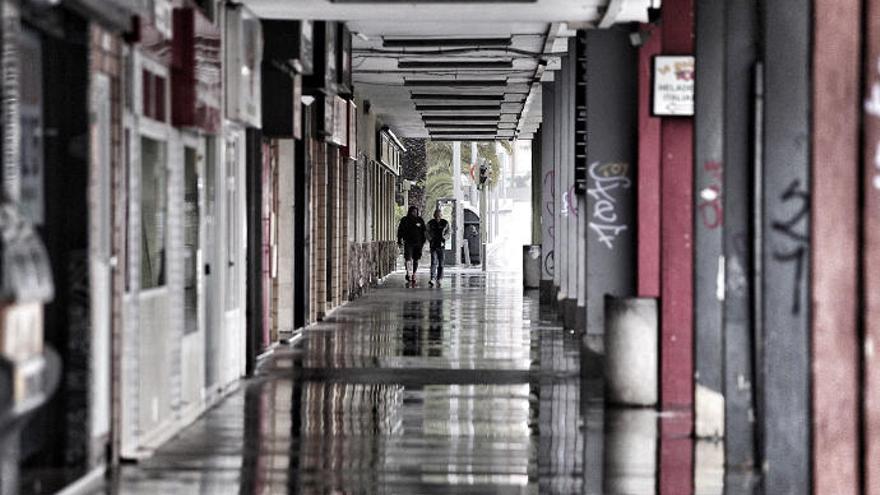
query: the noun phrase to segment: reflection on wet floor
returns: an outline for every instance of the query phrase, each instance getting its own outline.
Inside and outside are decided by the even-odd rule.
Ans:
[[[676,417],[660,417],[652,410],[605,410],[600,357],[583,348],[579,337],[563,329],[552,311],[539,305],[537,294],[524,295],[517,274],[454,272],[442,289],[404,289],[402,277],[394,275],[383,287],[333,313],[327,320],[308,329],[296,347],[275,353],[259,375],[144,462],[124,466],[102,492],[146,494],[185,493],[214,494],[332,494],[367,493],[412,494],[530,494],[543,493],[628,494],[751,493],[748,482],[725,486],[722,444],[698,444],[674,434]]]

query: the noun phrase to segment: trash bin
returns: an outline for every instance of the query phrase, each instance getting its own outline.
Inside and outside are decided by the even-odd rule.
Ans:
[[[523,245],[523,283],[525,289],[539,289],[541,278],[541,261],[542,257],[541,253],[542,245]]]
[[[634,406],[655,406],[658,400],[658,334],[657,301],[653,298],[620,298],[605,296],[605,344],[606,354],[605,363],[606,391],[609,402],[616,404]]]

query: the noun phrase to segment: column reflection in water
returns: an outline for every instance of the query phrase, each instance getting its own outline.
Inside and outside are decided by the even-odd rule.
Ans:
[[[579,338],[568,334],[562,329],[552,324],[545,326],[546,321],[538,325],[538,355],[540,366],[538,386],[535,392],[538,397],[538,447],[537,460],[539,493],[584,493],[584,482],[585,442],[582,425]],[[529,319],[540,320],[531,313]],[[531,302],[537,307],[537,300]]]
[[[292,465],[290,471],[298,474],[293,492],[306,494],[374,492],[385,483],[394,481],[388,468],[386,454],[394,446],[393,438],[403,433],[403,386],[397,385],[305,382],[301,387],[301,404],[299,410],[291,413],[301,415],[299,429],[293,432],[298,438],[299,449],[292,458],[298,459],[298,464]]]
[[[529,384],[501,385],[469,385],[431,385],[423,388],[422,433],[427,441],[438,448],[431,463],[421,465],[421,482],[442,485],[527,485],[529,480],[530,449],[529,420]]]
[[[655,494],[657,467],[657,413],[650,409],[622,409],[606,411],[605,476],[604,485],[605,493],[648,494]],[[686,495],[686,491],[676,495]]]
[[[274,380],[250,385],[245,392],[244,417],[243,454],[241,461],[240,495],[251,495],[286,492],[291,474],[289,470],[291,459],[290,452],[292,425],[292,416],[288,414],[279,414],[278,411],[284,411],[291,407],[293,384],[290,380]]]

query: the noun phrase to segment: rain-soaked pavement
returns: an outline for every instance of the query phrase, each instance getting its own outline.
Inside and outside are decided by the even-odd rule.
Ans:
[[[146,460],[122,468],[102,493],[161,494],[189,493],[208,494],[535,494],[540,493],[631,494],[748,493],[747,485],[730,482],[723,492],[722,444],[694,444],[690,439],[663,435],[665,422],[676,421],[646,409],[605,411],[602,389],[601,358],[581,345],[582,339],[561,327],[554,311],[539,304],[537,294],[523,294],[519,274],[453,271],[442,288],[404,288],[401,274],[393,275],[382,287],[334,312],[324,321],[307,329],[297,346],[278,351],[262,366],[259,375]]]

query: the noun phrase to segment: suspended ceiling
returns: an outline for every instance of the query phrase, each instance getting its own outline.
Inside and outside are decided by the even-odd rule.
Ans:
[[[648,7],[659,7],[659,0],[600,0],[468,1],[264,0],[246,0],[246,4],[262,18],[345,20],[353,34],[353,74],[357,93],[371,103],[372,110],[400,136],[439,139],[530,139],[540,122],[540,80],[552,77],[549,72],[558,67],[558,58],[552,55],[565,50],[567,36],[576,28],[647,20]]]

